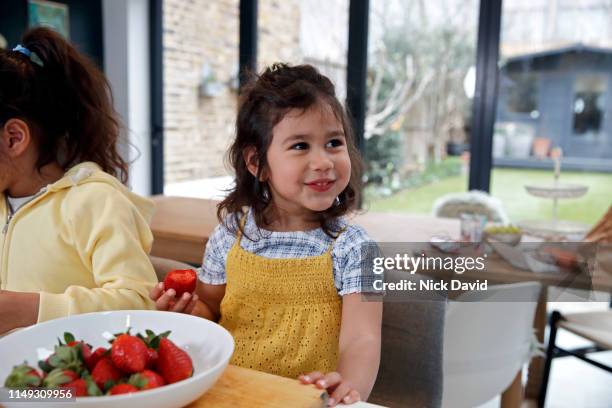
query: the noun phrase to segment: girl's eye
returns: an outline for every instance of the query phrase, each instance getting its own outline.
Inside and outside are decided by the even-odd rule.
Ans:
[[[304,142],[300,142],[293,145],[291,147],[292,150],[304,150],[308,148],[308,144]]]
[[[341,146],[344,144],[342,140],[340,139],[331,139],[327,144],[328,147],[336,147]]]

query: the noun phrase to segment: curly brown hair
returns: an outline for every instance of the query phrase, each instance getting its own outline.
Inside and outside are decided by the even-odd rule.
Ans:
[[[113,106],[111,88],[106,78],[93,62],[79,52],[57,33],[47,28],[36,28],[25,32],[21,42],[22,46],[34,53],[39,60],[35,60],[18,51],[0,50],[0,126],[12,118],[19,118],[28,124],[38,147],[37,169],[55,161],[65,170],[81,162],[90,161],[97,163],[104,171],[127,183],[128,175],[128,165],[118,152],[118,142],[121,136],[121,126]]]
[[[341,124],[346,138],[348,152],[351,163],[351,173],[349,183],[339,196],[336,204],[326,210],[317,213],[321,228],[331,237],[336,237],[340,227],[335,221],[339,217],[357,208],[362,185],[362,161],[356,146],[350,120],[344,108],[335,95],[335,88],[331,81],[311,65],[303,65],[291,66],[287,64],[277,63],[269,67],[259,76],[251,74],[251,81],[241,90],[236,126],[236,137],[228,152],[227,160],[235,175],[235,185],[228,195],[218,206],[217,215],[220,223],[230,214],[234,220],[226,226],[234,233],[239,229],[244,233],[239,221],[243,214],[245,207],[251,207],[257,226],[269,224],[264,214],[271,202],[265,193],[265,183],[258,181],[267,164],[267,152],[272,140],[273,127],[282,120],[286,113],[295,108],[305,110],[321,102],[329,104],[334,114]],[[253,176],[248,170],[244,157],[244,152],[255,147],[255,160],[258,164],[257,176]]]

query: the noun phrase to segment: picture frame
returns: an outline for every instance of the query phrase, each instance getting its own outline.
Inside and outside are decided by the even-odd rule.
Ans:
[[[28,0],[28,26],[29,28],[42,26],[50,28],[62,35],[64,38],[69,39],[70,28],[69,25],[69,9],[68,5],[61,3],[45,0]]]

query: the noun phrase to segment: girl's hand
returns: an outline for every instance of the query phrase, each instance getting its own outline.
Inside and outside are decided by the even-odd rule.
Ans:
[[[40,297],[39,293],[29,293],[0,290],[0,335],[14,329],[29,326],[37,322]]]
[[[331,372],[324,375],[321,372],[315,371],[310,373],[301,375],[297,378],[304,384],[315,384],[316,388],[326,389],[330,397],[328,400],[328,406],[336,406],[338,403],[351,404],[361,400],[359,392],[353,388],[351,384],[342,378],[338,372]]]
[[[196,306],[198,299],[198,294],[184,293],[179,300],[175,298],[176,293],[173,288],[166,291],[164,291],[164,285],[162,281],[150,290],[150,298],[155,301],[156,309],[163,311],[168,311],[191,314]]]

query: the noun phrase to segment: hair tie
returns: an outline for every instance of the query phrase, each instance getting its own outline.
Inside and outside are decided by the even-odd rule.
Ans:
[[[27,48],[23,46],[19,43],[17,46],[13,48],[13,50],[22,54],[29,58],[30,61],[40,66],[41,67],[45,66],[44,65],[42,61],[36,53],[31,51]]]

